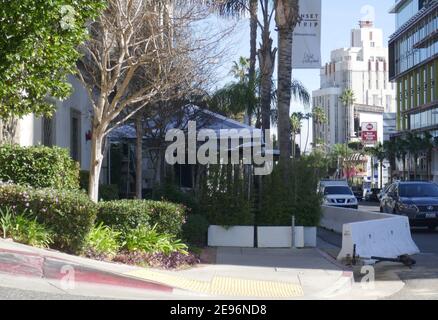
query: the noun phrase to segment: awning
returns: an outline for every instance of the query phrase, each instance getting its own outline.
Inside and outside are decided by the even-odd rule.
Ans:
[[[361,162],[365,163],[368,162],[368,159],[366,155],[359,153],[357,153],[352,155],[345,160],[347,162],[352,162],[357,163]]]

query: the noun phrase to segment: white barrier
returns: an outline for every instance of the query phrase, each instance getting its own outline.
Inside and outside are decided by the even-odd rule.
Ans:
[[[322,209],[323,215],[320,224],[320,226],[326,229],[339,233],[343,233],[343,225],[347,223],[359,222],[364,221],[381,219],[397,217],[393,215],[352,209],[347,209],[327,206],[323,206]]]
[[[420,252],[418,248],[412,239],[410,229],[409,221],[407,217],[396,216],[392,216],[386,219],[371,220],[360,222],[348,223],[343,225],[342,249],[338,256],[338,260],[342,260],[348,257],[353,258],[354,245],[356,246],[355,251],[356,256],[363,258],[379,257],[388,258],[396,258],[402,255],[412,255]]]

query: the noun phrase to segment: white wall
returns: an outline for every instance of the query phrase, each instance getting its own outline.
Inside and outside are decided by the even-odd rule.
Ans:
[[[56,106],[56,112],[53,119],[55,123],[54,140],[55,145],[70,150],[71,142],[71,109],[77,110],[81,116],[81,130],[80,134],[81,144],[81,160],[80,158],[81,169],[88,170],[90,162],[90,141],[87,142],[85,136],[87,131],[91,130],[91,119],[90,115],[91,105],[86,91],[77,79],[70,75],[69,80],[73,87],[72,95],[64,101],[53,100],[53,102]],[[22,118],[19,122],[19,137],[20,145],[25,146],[29,146],[42,144],[42,118],[36,118],[32,113]]]

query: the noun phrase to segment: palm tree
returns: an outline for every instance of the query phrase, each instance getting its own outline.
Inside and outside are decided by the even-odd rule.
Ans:
[[[382,143],[380,142],[373,147],[367,148],[366,147],[366,152],[377,159],[380,168],[379,175],[379,184],[380,188],[383,188],[383,167],[384,159],[385,161],[387,155],[384,148]]]
[[[417,164],[420,153],[422,149],[422,139],[417,135],[412,133],[408,133],[407,138],[407,139],[410,161],[411,164],[413,159],[414,161],[414,169],[413,167],[414,173],[414,180],[418,179],[417,178]]]
[[[383,146],[384,151],[387,159],[389,160],[390,164],[391,172],[389,176],[391,177],[391,183],[392,181],[393,176],[392,172],[394,167],[395,169],[395,161],[397,154],[397,145],[395,140],[391,140],[387,141],[384,141]]]
[[[290,134],[291,130],[290,125],[289,116],[291,100],[292,70],[292,58],[293,32],[299,20],[299,0],[275,0],[275,20],[278,33],[278,82],[277,86],[278,94],[278,104],[277,106],[279,119],[278,130],[280,149],[280,160],[286,160],[290,158],[292,153],[291,135]]]
[[[297,113],[293,113],[290,118],[290,122],[292,137],[292,142],[293,146],[292,147],[292,156],[295,157],[295,144],[296,136],[301,133],[302,122],[301,122],[304,116],[301,112],[295,112]]]
[[[271,37],[270,30],[271,23],[274,6],[270,6],[271,0],[260,0],[262,16],[263,21],[260,23],[262,34],[262,39],[260,49],[258,50],[258,54],[261,77],[260,82],[261,107],[262,121],[262,126],[264,130],[270,129],[271,123],[270,124],[271,106],[271,97],[273,85],[272,78],[274,70],[277,48],[273,48],[273,41]]]
[[[247,72],[248,68],[247,59],[240,59],[243,64],[235,63],[231,72],[239,81],[230,83],[215,92],[208,102],[208,104],[211,109],[242,122],[243,120],[243,114],[252,115],[255,113],[259,104],[259,98],[257,94],[257,88],[254,83],[249,81]],[[251,116],[248,121],[251,125]]]
[[[350,89],[346,89],[343,93],[339,98],[344,105],[347,109],[346,114],[346,131],[345,129],[346,137],[346,141],[349,141],[350,138],[355,136],[354,125],[354,110],[355,96],[354,92]]]
[[[330,158],[335,161],[337,162],[338,174],[341,177],[340,171],[344,172],[344,169],[347,169],[348,174],[349,172],[348,160],[354,153],[354,151],[347,146],[349,145],[343,144],[336,144],[331,147]]]
[[[408,152],[408,145],[406,140],[401,137],[397,138],[396,138],[395,142],[396,148],[396,157],[397,159],[402,161],[403,179],[406,180],[406,159]]]
[[[308,143],[309,139],[310,127],[310,119],[312,118],[313,114],[311,113],[307,113],[304,115],[304,119],[307,120],[307,134],[305,146],[304,150],[304,154],[306,154],[307,150]]]
[[[259,23],[258,18],[258,0],[221,0],[213,3],[212,7],[218,9],[220,15],[224,16],[228,16],[239,17],[249,12],[250,16],[250,52],[249,65],[248,72],[249,82],[253,84],[250,85],[254,87],[256,80],[257,46],[257,27]],[[255,106],[248,105],[248,110],[254,110]],[[252,114],[247,114],[248,122],[250,121]]]
[[[434,146],[434,142],[433,137],[430,133],[431,132],[426,131],[423,136],[421,146],[422,144],[422,148],[426,151],[427,165],[427,178],[429,181],[432,180],[432,154]]]
[[[327,117],[323,108],[318,106],[316,107],[314,107],[312,111],[312,115],[314,122],[317,126],[316,130],[314,130],[315,133],[319,131],[321,125],[327,123]],[[319,137],[314,136],[314,141],[316,142],[319,138]]]
[[[241,56],[238,61],[233,61],[233,66],[230,72],[233,76],[235,78],[240,82],[246,82],[249,74],[250,61],[246,58]]]

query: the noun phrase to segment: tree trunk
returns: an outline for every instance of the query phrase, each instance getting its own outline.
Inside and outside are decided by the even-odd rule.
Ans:
[[[307,152],[307,148],[309,139],[310,123],[310,119],[311,118],[307,119],[307,132],[306,141],[305,145],[304,154]]]
[[[91,159],[90,163],[89,184],[89,196],[91,200],[97,203],[98,202],[99,186],[100,175],[103,158],[103,135],[101,130],[93,130],[92,138],[91,143]]]
[[[254,81],[256,77],[256,73],[257,51],[257,24],[258,0],[251,0],[250,3],[250,58],[249,77],[250,81]]]
[[[262,35],[262,44],[260,49],[258,52],[259,62],[261,74],[261,90],[260,91],[261,97],[262,128],[265,130],[270,130],[271,97],[272,89],[272,78],[274,70],[277,49],[272,49],[273,41],[270,36],[270,31],[269,17],[264,17],[264,23]]]
[[[353,137],[355,136],[354,123],[354,106],[353,104],[349,106],[350,114],[350,135],[349,140]]]
[[[417,180],[417,165],[418,157],[416,156],[414,156],[414,170],[413,168],[414,172],[414,180]]]
[[[142,118],[141,113],[139,113],[136,118],[136,124],[135,122],[136,128],[136,198],[138,199],[142,199],[142,183],[143,179],[142,174],[143,168],[142,163],[143,165],[143,129]]]
[[[384,189],[383,188],[383,161],[380,161],[380,188]]]
[[[18,118],[14,117],[10,117],[12,118],[4,119],[0,119],[0,145],[3,144],[19,144],[18,123]]]
[[[291,131],[289,116],[290,112],[291,96],[292,64],[292,53],[293,31],[286,29],[279,29],[278,34],[279,60],[278,58],[278,106],[277,104],[278,112],[278,129],[280,153],[280,160],[284,161],[290,159],[291,155],[292,147],[290,131]]]
[[[403,177],[405,181],[407,180],[406,177],[406,156],[403,156],[402,162],[403,160],[403,167],[402,165],[403,171]]]

